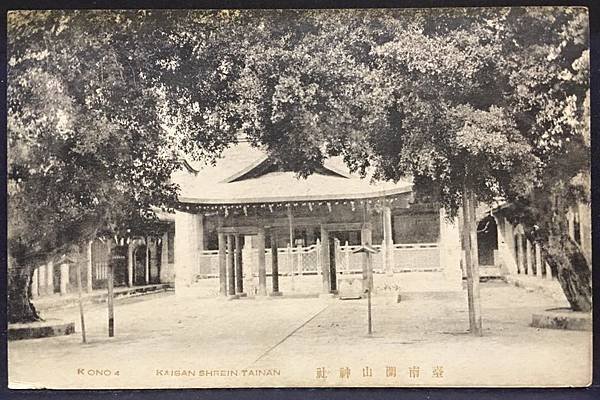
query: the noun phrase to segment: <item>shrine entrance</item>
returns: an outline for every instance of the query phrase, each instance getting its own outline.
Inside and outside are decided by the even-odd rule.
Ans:
[[[354,223],[330,223],[321,225],[322,253],[327,256],[322,258],[323,284],[323,292],[335,294],[338,290],[338,273],[341,272],[339,267],[340,261],[340,253],[339,249],[341,244],[340,238],[347,239],[360,237],[360,244],[371,244],[372,238],[372,229],[370,223],[352,222]],[[364,270],[366,261],[361,256],[360,261],[360,270]],[[344,265],[344,270],[347,271],[353,270],[355,266],[348,265]],[[344,258],[348,263],[356,261],[355,257],[349,258]]]
[[[337,293],[339,287],[338,282],[339,276],[352,270],[361,269],[363,265],[349,265],[353,262],[356,262],[357,257],[347,257],[345,253],[348,252],[349,246],[356,246],[361,244],[361,229],[356,229],[354,230],[338,230],[329,232],[329,247],[331,250],[329,253],[330,277],[330,289],[331,293]]]

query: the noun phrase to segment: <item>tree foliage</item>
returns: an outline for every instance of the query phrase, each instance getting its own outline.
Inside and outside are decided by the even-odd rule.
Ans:
[[[364,174],[373,170],[375,179],[394,181],[410,175],[419,189],[434,188],[434,197],[456,216],[466,184],[485,203],[502,199],[523,207],[513,213],[515,220],[537,220],[537,239],[550,244],[560,231],[548,215],[564,215],[564,209],[542,212],[556,203],[536,204],[529,194],[542,191],[537,200],[568,192],[589,193],[589,188],[572,179],[589,168],[589,124],[587,119],[589,60],[586,11],[578,8],[489,8],[417,10],[77,11],[14,12],[9,14],[8,73],[8,173],[9,251],[19,265],[28,265],[101,232],[112,235],[154,228],[152,207],[173,206],[178,189],[168,181],[182,154],[209,162],[241,135],[267,150],[280,165],[307,176],[330,155],[342,155],[350,168]],[[555,254],[566,249],[557,244]]]
[[[186,55],[180,51],[186,33],[194,30],[185,24],[193,24],[201,32],[210,32],[215,22],[214,14],[189,15],[183,20],[175,13],[76,11],[18,12],[9,13],[8,77],[8,251],[14,262],[15,279],[21,280],[31,276],[34,266],[66,252],[82,252],[76,247],[98,236],[131,236],[142,233],[146,235],[161,229],[153,210],[157,207],[170,208],[176,203],[177,187],[169,182],[171,174],[180,164],[182,150],[200,157],[214,151],[223,141],[219,133],[212,135],[205,130],[172,132],[177,120],[194,114],[186,111],[198,106],[186,99],[172,70]],[[20,289],[9,295],[9,319],[36,319],[35,312]],[[211,75],[214,55],[202,48],[198,53],[207,66],[203,69]],[[178,112],[169,114],[169,105],[175,102],[182,104]],[[14,282],[12,286],[21,288],[28,285]],[[203,77],[205,83],[219,79]]]
[[[567,193],[580,193],[589,199],[589,185],[581,185],[589,168],[589,77],[588,27],[586,10],[581,8],[476,9],[333,11],[284,11],[238,15],[234,22],[244,25],[250,18],[256,28],[239,31],[235,91],[226,108],[232,117],[228,128],[245,134],[257,145],[263,146],[284,167],[309,175],[328,155],[342,155],[351,168],[364,174],[373,170],[375,179],[394,180],[413,176],[418,190],[433,189],[433,195],[453,216],[459,211],[465,189],[473,192],[478,200],[492,205],[501,202],[511,202],[511,221],[525,224],[532,239],[539,241],[556,273],[574,310],[591,307],[589,265],[568,236],[564,214],[576,199]]]

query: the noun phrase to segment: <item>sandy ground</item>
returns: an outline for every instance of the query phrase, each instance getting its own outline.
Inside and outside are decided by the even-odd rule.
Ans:
[[[532,312],[567,305],[559,300],[502,283],[486,283],[481,286],[484,337],[474,337],[468,334],[468,317],[465,293],[416,297],[397,303],[392,296],[378,296],[373,299],[373,336],[367,335],[367,300],[349,300],[306,298],[247,299],[230,301],[197,297],[180,297],[165,293],[124,300],[115,305],[116,337],[107,338],[106,309],[103,305],[87,306],[86,317],[89,344],[83,345],[79,334],[62,337],[9,342],[9,387],[14,388],[141,388],[277,386],[584,386],[591,381],[591,332],[535,329],[529,326]],[[65,318],[78,322],[77,307],[47,313],[46,318]]]

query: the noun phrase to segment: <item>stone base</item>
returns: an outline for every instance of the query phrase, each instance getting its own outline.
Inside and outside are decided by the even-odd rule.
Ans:
[[[239,295],[227,295],[219,294],[216,298],[217,300],[226,301],[234,300],[239,298]]]
[[[338,298],[341,300],[359,300],[363,298],[366,298],[366,296],[360,295],[340,295]]]
[[[242,297],[247,297],[247,293],[243,292],[239,293],[236,293],[237,296],[241,298]]]
[[[591,313],[576,312],[566,308],[548,310],[538,313],[534,313],[532,316],[532,327],[551,329],[575,330],[584,331],[592,331],[592,322]]]
[[[279,291],[276,291],[272,292],[268,295],[274,297],[278,297],[283,295],[283,293]]]
[[[67,335],[75,333],[75,326],[74,322],[66,322],[58,320],[47,320],[38,322],[14,324],[9,324],[7,334],[8,340],[16,340],[40,338]]]
[[[400,303],[401,301],[412,300],[426,299],[433,300],[443,300],[453,298],[461,298],[466,296],[466,292],[461,290],[455,291],[448,291],[414,292],[402,292],[397,294],[397,302]]]
[[[337,295],[337,293],[320,293],[319,296],[319,298],[331,299],[336,297]]]

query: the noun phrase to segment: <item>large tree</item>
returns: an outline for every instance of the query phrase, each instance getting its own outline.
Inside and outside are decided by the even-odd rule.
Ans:
[[[282,165],[307,176],[329,155],[342,155],[350,167],[358,172],[375,171],[375,179],[395,180],[412,175],[418,190],[433,188],[432,194],[454,217],[466,200],[466,222],[473,232],[474,202],[507,201],[528,206],[514,213],[515,219],[531,222],[529,232],[542,244],[564,287],[574,309],[588,309],[589,284],[585,261],[565,234],[563,219],[565,206],[553,209],[562,217],[549,220],[542,205],[529,201],[531,193],[550,190],[548,175],[560,170],[562,184],[572,186],[574,174],[587,168],[589,142],[578,140],[589,127],[582,124],[588,71],[586,15],[582,9],[514,9],[298,11],[161,11],[145,12],[17,13],[9,17],[9,250],[19,266],[32,266],[40,256],[97,233],[99,226],[114,234],[119,220],[126,229],[134,218],[151,216],[150,205],[170,204],[177,189],[168,184],[168,177],[177,164],[179,150],[200,159],[212,159],[242,132],[255,144],[263,147]],[[568,171],[559,165],[566,152],[578,161]],[[473,235],[464,237],[472,256],[477,255]],[[477,321],[471,321],[472,329],[481,329]],[[28,287],[21,279],[15,288]],[[30,276],[30,267],[19,270]]]
[[[559,168],[563,187],[589,165],[589,145],[582,140],[588,74],[587,47],[587,14],[583,8],[515,8],[497,9],[326,11],[285,11],[250,14],[256,28],[242,31],[236,64],[241,66],[232,103],[221,108],[235,111],[231,129],[243,131],[257,145],[264,146],[281,165],[305,175],[311,173],[329,155],[343,155],[350,167],[360,172],[373,169],[376,179],[395,180],[412,175],[418,189],[433,188],[433,195],[454,217],[462,206],[466,230],[467,269],[476,274],[477,260],[474,208],[477,202],[495,204],[499,201],[521,204],[533,194],[550,191],[563,193],[550,179]],[[589,310],[590,300],[589,264],[569,238],[563,222],[569,199],[563,197],[562,205],[548,215],[540,203],[528,230],[541,227],[535,235],[555,269],[573,310]],[[575,161],[569,169],[559,167],[567,154]],[[480,321],[471,320],[472,330],[480,332]],[[476,304],[476,287],[470,291],[470,303]],[[524,210],[512,213],[515,222]],[[477,275],[470,276],[471,284],[476,286]],[[551,199],[544,194],[535,198]]]
[[[35,267],[67,252],[80,254],[84,243],[98,236],[128,237],[157,228],[154,207],[170,208],[176,200],[176,187],[169,182],[172,172],[179,167],[182,150],[201,158],[225,143],[220,132],[176,130],[178,122],[191,114],[186,110],[198,107],[179,91],[172,69],[192,57],[211,63],[215,58],[210,49],[216,39],[204,38],[195,41],[204,45],[193,54],[184,54],[181,50],[189,32],[214,32],[223,17],[219,12],[182,14],[175,12],[20,11],[10,13],[8,20],[8,226],[9,277],[8,322],[29,321],[39,318],[31,302],[31,277]],[[218,81],[211,66],[197,72],[206,82]],[[168,104],[173,101],[180,103],[179,113],[168,113]]]

